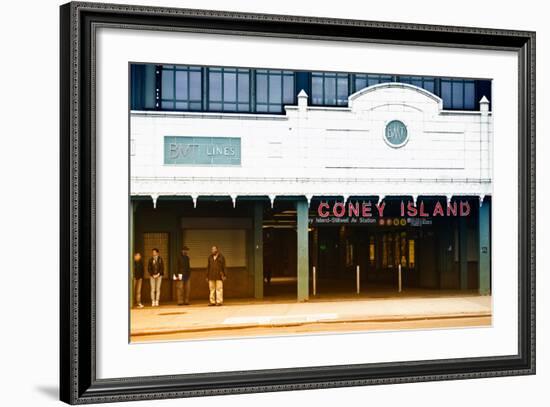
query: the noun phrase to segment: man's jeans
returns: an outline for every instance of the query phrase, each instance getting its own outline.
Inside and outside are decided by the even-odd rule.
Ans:
[[[183,304],[187,304],[189,303],[190,295],[190,291],[191,287],[190,282],[190,278],[186,280],[176,280],[176,290],[177,302],[179,305]]]
[[[141,304],[141,296],[143,279],[141,278],[136,278],[135,280],[134,278],[135,286],[135,301],[137,305]]]
[[[161,289],[162,277],[162,276],[155,278],[151,276],[150,278],[151,292],[151,301],[154,302],[159,302]]]
[[[221,280],[208,280],[210,294],[209,298],[210,304],[222,304],[223,302],[223,281]]]

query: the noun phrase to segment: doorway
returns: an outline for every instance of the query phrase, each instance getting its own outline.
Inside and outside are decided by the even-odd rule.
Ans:
[[[297,236],[295,228],[283,227],[267,227],[263,229],[263,238],[264,248],[263,252],[264,258],[264,296],[269,297],[279,296],[286,297],[296,297],[297,293]]]

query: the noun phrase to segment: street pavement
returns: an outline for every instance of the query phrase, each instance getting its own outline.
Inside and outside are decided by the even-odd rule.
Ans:
[[[424,296],[377,298],[314,300],[308,302],[282,301],[235,300],[226,302],[223,306],[209,307],[204,303],[187,306],[167,305],[131,310],[131,338],[141,341],[153,340],[162,336],[171,337],[199,338],[215,336],[248,336],[251,329],[254,335],[280,331],[284,333],[301,331],[314,332],[328,332],[346,327],[350,330],[355,330],[360,326],[384,326],[403,327],[431,326],[429,321],[434,321],[434,326],[456,326],[489,325],[491,321],[491,296],[469,295],[451,295],[447,296]],[[414,321],[422,321],[421,325]]]

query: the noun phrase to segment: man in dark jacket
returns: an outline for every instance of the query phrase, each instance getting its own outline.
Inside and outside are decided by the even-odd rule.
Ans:
[[[217,246],[213,246],[211,249],[211,254],[208,259],[207,270],[207,279],[209,287],[209,306],[219,305],[220,307],[223,303],[223,282],[226,278],[226,265],[224,256],[218,250]]]
[[[138,251],[134,256],[134,278],[135,298],[136,306],[139,308],[143,308],[143,303],[142,305],[141,298],[142,286],[144,275],[144,267],[143,260],[141,255]]]
[[[173,279],[176,285],[176,291],[177,301],[178,305],[189,305],[190,291],[190,278],[191,274],[190,265],[190,260],[188,254],[189,247],[184,246],[178,259],[178,269],[176,274],[174,274]]]
[[[161,289],[162,278],[164,274],[164,262],[162,258],[159,254],[159,250],[155,247],[152,251],[153,256],[149,259],[148,266],[148,272],[150,276],[151,290],[151,296],[152,306],[159,306],[159,302]]]

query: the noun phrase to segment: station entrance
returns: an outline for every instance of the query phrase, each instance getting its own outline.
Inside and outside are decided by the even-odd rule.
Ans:
[[[321,219],[318,210],[318,201],[310,204],[308,225],[309,289],[310,298],[362,295],[385,295],[397,292],[399,288],[410,291],[478,289],[478,205],[470,205],[468,216],[431,216],[436,204],[442,200],[434,199],[424,199],[426,216],[420,217],[403,216],[400,205],[402,201],[387,201],[383,216],[353,219],[346,216],[336,218],[331,214]],[[263,222],[263,264],[265,297],[295,297],[297,290],[297,242],[296,211],[293,202],[280,202],[265,214]]]
[[[432,290],[479,290],[480,273],[479,255],[485,251],[480,245],[480,205],[476,198],[461,197],[448,201],[443,197],[425,197],[415,202],[406,197],[393,197],[385,200],[383,204],[375,204],[376,200],[371,201],[358,199],[349,203],[327,202],[314,205],[318,210],[310,216],[310,262],[315,268],[316,286],[320,294],[334,292],[349,292],[360,288],[361,293],[378,293],[395,292],[400,288],[410,292]]]
[[[399,270],[401,270],[401,280],[402,288],[434,288],[438,287],[437,266],[438,255],[433,230],[423,230],[400,224],[388,226],[375,224],[371,226],[341,226],[337,227],[323,226],[313,229],[314,240],[318,240],[317,246],[312,248],[311,261],[316,268],[317,285],[319,294],[328,293],[356,293],[359,279],[359,290],[384,293],[397,290],[399,282]]]
[[[296,298],[297,292],[297,232],[296,211],[292,202],[279,201],[264,215],[263,226],[263,254],[264,296],[269,298],[278,297],[283,297]]]
[[[226,259],[229,277],[224,288],[227,298],[290,299],[340,298],[359,294],[369,296],[398,293],[399,281],[403,290],[413,293],[417,290],[431,290],[436,294],[445,290],[472,290],[485,293],[490,292],[490,198],[480,206],[478,199],[471,199],[466,216],[435,216],[437,205],[460,208],[460,203],[469,201],[462,196],[449,204],[444,198],[430,197],[423,198],[425,217],[403,215],[400,198],[386,198],[382,217],[372,208],[373,216],[365,216],[367,209],[362,206],[368,199],[342,201],[326,199],[308,202],[301,198],[289,197],[285,199],[276,199],[272,206],[261,200],[240,200],[235,206],[227,199],[200,200],[196,206],[191,200],[161,200],[155,209],[150,202],[138,201],[134,217],[133,252],[141,252],[146,262],[153,246],[160,249],[167,268],[161,295],[162,302],[173,300],[175,291],[170,277],[176,272],[181,246],[189,247],[192,272],[192,299],[204,299],[209,294],[205,283],[206,265],[212,244],[219,245]],[[148,277],[146,273],[142,299],[148,300]],[[344,211],[350,201],[355,206],[351,214]]]

